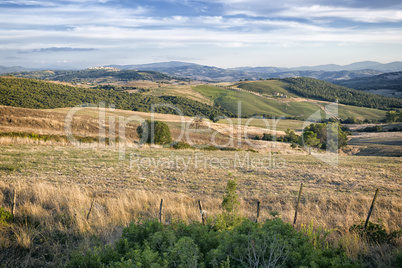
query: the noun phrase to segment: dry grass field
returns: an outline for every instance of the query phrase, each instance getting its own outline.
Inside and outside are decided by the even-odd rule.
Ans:
[[[99,143],[81,144],[38,140],[27,138],[0,137],[0,206],[11,212],[14,188],[16,192],[16,207],[14,223],[7,225],[0,224],[0,263],[5,267],[59,267],[65,265],[72,253],[99,244],[111,243],[117,239],[123,227],[140,218],[158,218],[160,199],[164,200],[164,223],[178,220],[201,221],[196,200],[202,200],[208,219],[222,212],[221,203],[226,184],[229,179],[237,179],[241,214],[250,219],[255,219],[257,199],[261,202],[260,221],[278,216],[288,223],[293,221],[295,205],[300,184],[304,185],[296,229],[311,222],[316,228],[333,229],[330,243],[338,243],[345,248],[349,256],[356,259],[363,255],[373,257],[373,263],[387,264],[394,248],[381,246],[374,247],[348,231],[350,226],[366,218],[375,190],[380,190],[371,218],[371,222],[382,222],[388,231],[400,230],[402,226],[402,184],[400,174],[402,159],[397,157],[363,156],[340,154],[337,165],[331,166],[321,161],[325,154],[313,156],[300,149],[291,149],[289,144],[258,141],[269,146],[257,152],[246,151],[251,146],[243,145],[236,151],[176,150],[159,146],[137,146],[138,137],[135,130],[138,123],[128,123],[126,131],[129,143],[112,143],[109,147]],[[0,106],[0,131],[64,135],[64,121],[69,109],[35,110]],[[85,136],[99,136],[99,109],[87,108],[81,110],[75,115],[72,126],[74,134]],[[215,132],[218,142],[223,144],[229,141],[230,133],[224,132],[228,122],[222,121],[216,124],[204,122],[204,132],[189,129],[188,134],[196,144],[207,143]],[[105,110],[105,135],[109,135],[111,123],[108,117],[137,116],[149,120],[150,114],[117,110]],[[164,121],[170,126],[173,136],[177,138],[181,130],[179,116],[156,114],[155,119]],[[279,127],[281,131],[287,128],[300,129],[300,122],[284,120]],[[258,134],[265,131],[259,121],[255,121],[252,130]],[[93,211],[87,215],[94,199]],[[185,117],[187,123],[193,119]]]
[[[15,250],[28,251],[20,256],[25,263],[44,265],[39,256],[51,254],[53,265],[58,266],[65,262],[68,254],[80,247],[91,244],[91,235],[96,235],[104,244],[114,241],[123,227],[133,220],[158,217],[160,199],[164,198],[164,222],[180,219],[187,221],[201,221],[196,200],[202,200],[208,218],[221,212],[221,199],[227,180],[237,178],[242,215],[254,220],[257,200],[261,202],[261,220],[269,219],[278,213],[285,222],[292,222],[295,204],[300,183],[304,185],[297,226],[313,222],[314,226],[334,230],[333,237],[342,238],[352,257],[356,257],[369,247],[347,231],[351,225],[365,219],[375,190],[379,187],[380,191],[371,219],[374,223],[381,221],[389,231],[401,229],[402,203],[400,173],[401,159],[388,157],[341,156],[338,166],[330,167],[313,156],[251,153],[247,152],[214,152],[157,148],[126,149],[124,160],[119,160],[120,151],[116,148],[92,146],[85,148],[78,148],[73,146],[13,144],[1,146],[0,160],[0,206],[10,210],[12,201],[12,190],[16,189],[17,194],[16,213],[16,224],[1,228],[0,243],[5,250],[0,253],[0,259],[8,261],[6,267],[12,267],[18,264],[7,258],[7,254],[16,254]],[[69,239],[76,236],[82,237],[70,245],[61,243],[59,237],[53,237],[54,231]],[[87,219],[92,200],[96,200],[93,210]],[[26,224],[27,220],[38,224]]]

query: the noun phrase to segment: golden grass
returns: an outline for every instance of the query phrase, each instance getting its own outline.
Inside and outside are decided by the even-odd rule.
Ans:
[[[160,200],[164,199],[163,216],[164,223],[179,219],[186,221],[201,221],[197,200],[201,200],[209,218],[221,212],[221,199],[228,179],[237,178],[241,215],[255,220],[257,199],[261,202],[260,220],[271,219],[275,213],[288,223],[293,221],[295,203],[300,183],[305,183],[298,216],[297,224],[308,224],[313,220],[315,227],[320,226],[326,229],[335,229],[338,236],[342,236],[341,243],[351,257],[356,258],[359,254],[372,250],[365,242],[349,233],[348,229],[353,224],[365,219],[376,187],[381,189],[371,219],[375,223],[380,217],[388,230],[401,229],[402,201],[399,173],[401,162],[400,158],[362,157],[342,156],[338,167],[329,167],[312,156],[276,154],[277,159],[282,158],[287,164],[283,167],[264,169],[260,167],[236,167],[222,168],[213,164],[206,166],[193,167],[186,171],[172,167],[137,167],[130,162],[129,154],[139,155],[140,159],[150,158],[156,160],[173,156],[182,157],[206,157],[208,161],[217,158],[235,160],[237,154],[242,159],[248,155],[256,160],[268,155],[243,152],[211,152],[187,150],[175,151],[169,149],[144,147],[137,149],[127,148],[126,159],[118,160],[119,151],[112,147],[102,148],[98,146],[85,148],[55,145],[13,144],[0,147],[0,207],[11,210],[12,189],[17,189],[16,221],[10,226],[0,227],[0,261],[5,261],[6,267],[43,266],[45,262],[39,256],[50,255],[48,262],[55,266],[63,266],[74,249],[93,246],[93,234],[103,243],[112,243],[119,235],[122,228],[134,220],[158,217]],[[16,166],[15,171],[1,169],[3,165]],[[95,204],[87,221],[88,212],[94,198]],[[19,260],[8,257],[19,256]],[[20,254],[21,250],[28,253]]]

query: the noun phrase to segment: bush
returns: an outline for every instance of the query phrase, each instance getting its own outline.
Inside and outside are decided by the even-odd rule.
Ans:
[[[340,249],[327,245],[323,247],[312,243],[308,237],[280,219],[276,218],[262,223],[257,223],[243,218],[237,225],[230,228],[215,228],[210,224],[204,226],[198,222],[187,224],[180,222],[164,225],[155,220],[140,221],[136,223],[132,223],[124,230],[121,238],[112,246],[97,247],[84,253],[80,252],[73,255],[67,267],[209,267],[213,268],[224,267],[329,267],[359,267],[359,263],[347,258],[345,252]]]
[[[163,144],[168,144],[172,142],[172,139],[170,130],[167,124],[163,122],[159,121],[155,121],[147,120],[141,124],[137,129],[137,132],[140,138],[142,143]]]
[[[192,149],[193,147],[189,144],[188,143],[179,141],[179,142],[174,143],[172,147],[175,149]]]
[[[273,135],[269,133],[264,133],[261,139],[267,141],[273,141],[274,139]]]
[[[362,129],[358,129],[357,132],[382,132],[384,131],[382,127],[377,125],[375,126],[368,126]]]
[[[0,226],[2,225],[6,225],[10,224],[13,220],[14,217],[13,216],[10,212],[6,211],[3,207],[0,207]]]
[[[217,147],[212,145],[208,145],[204,147],[202,147],[203,150],[212,151],[217,151],[221,149]]]
[[[227,212],[232,213],[237,213],[239,204],[238,197],[237,192],[236,194],[237,186],[237,180],[235,179],[233,180],[228,180],[225,192],[221,206],[222,204],[222,209]]]
[[[381,222],[379,224],[375,223],[373,223],[369,221],[367,226],[368,227],[364,228],[365,221],[362,221],[358,224],[354,224],[350,227],[350,231],[358,234],[362,237],[373,243],[389,243],[393,241],[393,240],[397,238],[402,237],[402,229],[389,233],[387,232],[385,228]]]

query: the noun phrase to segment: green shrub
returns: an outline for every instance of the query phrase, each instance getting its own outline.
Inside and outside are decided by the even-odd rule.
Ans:
[[[274,139],[273,135],[269,133],[264,133],[261,139],[267,141],[273,141]]]
[[[402,229],[389,233],[386,230],[384,226],[381,222],[377,224],[378,223],[373,223],[369,221],[366,228],[364,227],[365,221],[362,221],[358,224],[354,224],[350,227],[350,231],[358,234],[362,237],[373,243],[388,243],[395,239],[399,237],[402,237]]]
[[[208,145],[204,147],[202,147],[203,150],[212,151],[217,151],[221,149],[217,147],[212,145]]]
[[[167,124],[163,122],[159,121],[155,121],[147,120],[141,124],[137,129],[137,132],[141,140],[141,142],[145,143],[160,144],[168,144],[172,143],[172,139],[170,130]]]
[[[382,127],[377,125],[375,126],[368,126],[362,129],[358,129],[357,132],[382,132],[384,131]]]
[[[313,244],[308,237],[280,219],[276,218],[262,223],[257,223],[243,218],[235,227],[227,229],[218,229],[209,224],[204,226],[198,222],[193,222],[189,224],[178,222],[167,225],[162,225],[157,220],[140,221],[132,224],[123,230],[123,236],[112,246],[97,247],[85,252],[78,252],[73,255],[67,267],[209,267],[213,268],[224,267],[349,267],[360,267],[359,263],[347,258],[345,252],[339,248],[335,248],[328,245],[324,247],[318,247]],[[395,261],[399,261],[398,255]]]
[[[7,225],[11,223],[12,223],[12,222],[14,218],[12,214],[4,209],[3,207],[0,207],[0,226],[3,225]]]
[[[189,149],[194,148],[191,145],[185,142],[180,141],[175,143],[174,143],[172,147],[175,149]]]
[[[237,180],[235,179],[233,180],[228,180],[225,192],[221,206],[222,204],[222,209],[227,212],[232,213],[237,213],[239,204],[238,197],[237,192],[236,194],[237,186]]]

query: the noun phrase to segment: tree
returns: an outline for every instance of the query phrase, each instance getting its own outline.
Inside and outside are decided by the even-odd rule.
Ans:
[[[312,131],[307,131],[303,133],[303,136],[304,144],[313,147],[318,147],[320,145],[320,141],[317,137],[317,134]]]
[[[172,143],[172,139],[170,130],[167,124],[163,122],[159,121],[155,121],[147,120],[141,124],[137,129],[137,132],[141,140],[141,142],[145,143],[162,144],[167,144]]]
[[[386,116],[385,121],[388,122],[401,122],[402,120],[402,112],[394,111],[396,110],[386,111]]]
[[[295,132],[289,129],[288,129],[286,130],[285,131],[285,135],[283,139],[285,141],[283,142],[299,143],[299,141],[300,137],[296,134],[295,133]]]
[[[328,149],[332,151],[336,151],[339,148],[343,147],[347,145],[347,138],[348,132],[343,131],[339,123],[328,123],[330,124],[322,123],[312,124],[310,126],[306,127],[304,131],[303,136],[304,143],[311,146],[315,146],[322,149]],[[312,133],[316,134],[315,138],[319,140],[319,142],[315,141],[314,136]]]
[[[209,117],[210,120],[214,123],[218,122],[220,118],[218,117],[216,112],[212,112]]]

